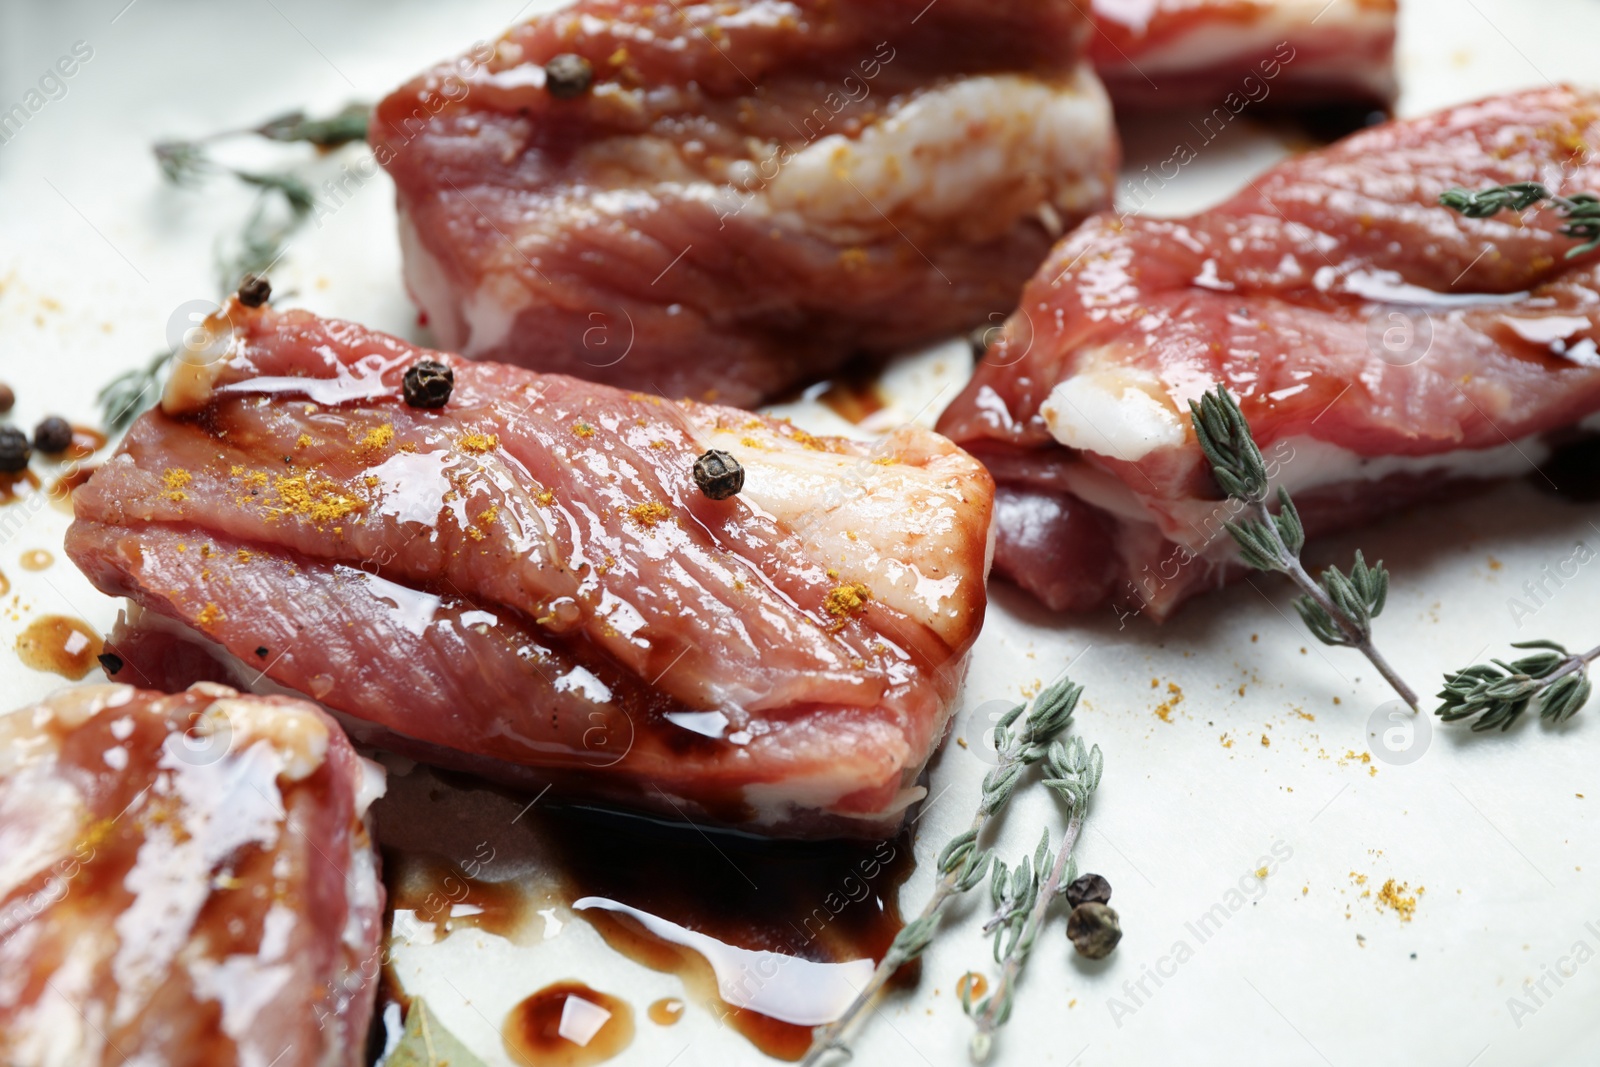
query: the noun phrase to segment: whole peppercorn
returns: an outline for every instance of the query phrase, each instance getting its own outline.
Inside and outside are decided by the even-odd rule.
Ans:
[[[1066,895],[1070,907],[1075,908],[1086,902],[1108,904],[1111,894],[1111,888],[1108,881],[1100,875],[1091,873],[1080,876],[1067,886]]]
[[[588,91],[593,81],[593,68],[589,61],[583,57],[572,53],[565,53],[553,57],[544,67],[547,92],[556,99],[573,99]]]
[[[15,395],[13,390],[7,385],[0,383],[0,415],[7,413],[13,408],[15,401]]]
[[[267,303],[271,295],[271,286],[267,279],[253,274],[246,274],[242,280],[238,290],[238,297],[241,304],[248,308],[258,308]]]
[[[452,394],[454,381],[453,371],[447,366],[432,360],[421,360],[406,371],[403,380],[403,391],[405,402],[411,407],[429,409],[441,408],[447,404]]]
[[[1075,906],[1067,919],[1067,934],[1077,952],[1087,958],[1097,960],[1107,957],[1115,948],[1122,936],[1117,911],[1105,905],[1091,901]]]
[[[744,486],[744,471],[737,459],[727,452],[716,450],[710,450],[697,458],[693,467],[693,476],[701,491],[713,500],[725,500],[739,493]]]
[[[107,675],[113,676],[120,672],[124,665],[123,659],[115,653],[105,652],[96,658]]]
[[[26,470],[31,456],[31,448],[27,435],[11,426],[0,427],[0,472],[16,474]]]
[[[41,421],[36,427],[34,433],[33,446],[38,452],[51,455],[63,453],[72,446],[73,434],[72,426],[59,416],[50,416]]]

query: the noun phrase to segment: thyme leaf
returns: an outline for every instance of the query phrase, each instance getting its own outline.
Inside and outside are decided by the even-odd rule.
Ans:
[[[1508,730],[1530,706],[1537,705],[1542,720],[1558,725],[1568,720],[1588,702],[1593,690],[1588,674],[1589,664],[1600,657],[1600,647],[1575,655],[1556,642],[1541,640],[1512,643],[1514,648],[1538,650],[1509,663],[1495,658],[1490,663],[1471,666],[1445,676],[1444,688],[1436,695],[1443,701],[1435,711],[1443,721],[1451,722],[1478,717],[1471,727],[1472,731]]]
[[[802,1067],[812,1067],[831,1051],[849,1052],[846,1036],[858,1018],[871,1008],[884,986],[899,968],[925,952],[940,928],[945,909],[957,897],[982,884],[994,861],[993,850],[980,847],[978,840],[983,830],[1015,794],[1025,769],[1044,760],[1052,778],[1062,778],[1055,763],[1059,736],[1069,725],[1082,689],[1066,677],[1042,691],[1025,704],[1015,706],[999,719],[992,733],[999,762],[985,776],[977,806],[968,828],[945,845],[935,862],[939,875],[930,897],[919,914],[902,928],[871,977],[838,1020],[817,1029],[802,1063]],[[1099,748],[1095,748],[1095,780],[1098,784]]]
[[[995,1031],[1010,1019],[1018,983],[1028,959],[1047,920],[1050,907],[1078,875],[1073,851],[1086,816],[1089,802],[1101,779],[1104,758],[1097,744],[1086,751],[1080,738],[1051,741],[1045,762],[1047,776],[1042,783],[1056,793],[1068,808],[1068,823],[1058,850],[1051,856],[1049,828],[1045,829],[1033,856],[1024,858],[1015,870],[1008,872],[1004,860],[994,859],[990,899],[996,911],[983,928],[994,936],[994,956],[1002,969],[992,993],[974,1004],[968,987],[962,990],[962,1005],[978,1027],[968,1048],[974,1062],[984,1062],[992,1051]]]
[[[1459,188],[1449,189],[1438,198],[1441,205],[1474,219],[1489,218],[1503,211],[1520,212],[1546,200],[1555,207],[1566,221],[1558,231],[1564,236],[1584,242],[1567,250],[1564,258],[1573,259],[1600,248],[1600,197],[1590,193],[1580,193],[1569,196],[1558,196],[1542,183],[1530,181],[1490,187],[1475,191]]]
[[[251,128],[225,131],[192,140],[160,141],[151,148],[165,179],[176,187],[198,189],[217,176],[227,175],[260,193],[237,234],[218,240],[215,254],[215,268],[220,298],[235,291],[247,275],[265,276],[317,208],[311,175],[302,168],[268,171],[245,170],[222,165],[209,154],[207,146],[223,139],[251,135],[282,143],[308,143],[325,152],[365,138],[371,109],[366,104],[351,104],[327,118],[309,118],[301,110],[284,114]],[[127,371],[104,386],[98,394],[102,425],[112,434],[121,432],[160,396],[162,381],[177,352],[159,351],[145,366]]]
[[[1285,574],[1303,591],[1294,606],[1314,637],[1325,644],[1360,650],[1414,712],[1419,706],[1418,698],[1372,643],[1372,622],[1386,606],[1389,576],[1381,561],[1368,565],[1358,550],[1348,575],[1335,566],[1326,567],[1317,581],[1299,560],[1305,541],[1304,528],[1288,491],[1280,485],[1276,494],[1278,509],[1275,513],[1268,505],[1269,479],[1262,455],[1238,404],[1222,384],[1190,405],[1192,425],[1218,485],[1227,496],[1243,504],[1243,518],[1224,524],[1238,546],[1242,561],[1254,569]]]

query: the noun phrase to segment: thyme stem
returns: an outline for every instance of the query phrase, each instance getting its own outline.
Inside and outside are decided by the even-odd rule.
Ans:
[[[1537,700],[1541,718],[1559,725],[1581,710],[1593,692],[1588,675],[1589,664],[1600,657],[1600,646],[1580,654],[1570,654],[1564,646],[1548,640],[1513,643],[1513,647],[1537,650],[1532,654],[1509,663],[1497,659],[1446,675],[1444,688],[1438,695],[1443,702],[1435,712],[1446,722],[1477,717],[1471,728],[1476,732],[1494,729],[1506,730]]]
[[[1190,405],[1191,419],[1199,445],[1211,467],[1215,481],[1227,496],[1245,506],[1244,521],[1227,521],[1224,525],[1239,547],[1242,562],[1256,569],[1284,573],[1303,591],[1294,606],[1313,635],[1326,645],[1349,647],[1362,653],[1415,713],[1420,708],[1418,697],[1373,645],[1371,624],[1385,606],[1389,577],[1380,560],[1369,567],[1359,550],[1348,575],[1331,565],[1318,580],[1299,561],[1306,534],[1289,492],[1280,485],[1276,493],[1280,509],[1275,514],[1267,504],[1271,484],[1265,462],[1238,404],[1221,384],[1216,389]]]
[[[1420,708],[1420,699],[1391,666],[1372,642],[1370,627],[1359,627],[1341,611],[1324,589],[1306,569],[1298,557],[1285,543],[1264,500],[1251,505],[1258,520],[1271,535],[1280,550],[1280,568],[1303,593],[1334,621],[1344,635],[1348,646],[1362,653],[1409,707],[1415,712]]]
[[[1058,854],[1031,910],[1018,943],[1019,948],[1007,956],[993,993],[976,1021],[977,1031],[971,1040],[970,1053],[975,1063],[986,1060],[992,1048],[993,1033],[1003,1021],[1003,1014],[1011,1002],[1027,956],[1045,922],[1049,908],[1064,887],[1065,875],[1078,837],[1082,828],[1085,812],[1076,806],[1067,825]]]
[[[948,844],[938,857],[939,878],[919,914],[901,930],[868,981],[838,1019],[817,1029],[801,1067],[814,1067],[829,1051],[849,1051],[844,1038],[859,1017],[872,1006],[898,968],[921,955],[935,936],[949,902],[982,882],[993,858],[991,851],[978,849],[977,839],[1008,802],[1026,768],[1046,756],[1055,737],[1067,726],[1082,688],[1064,678],[1004,715],[994,730],[998,760],[984,780],[982,796],[967,829]],[[1020,717],[1024,722],[1015,732],[1010,727]]]

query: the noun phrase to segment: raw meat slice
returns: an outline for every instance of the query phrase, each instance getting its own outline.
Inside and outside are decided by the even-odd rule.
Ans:
[[[233,304],[213,326],[224,353],[210,366],[182,366],[160,409],[147,415],[77,495],[67,552],[103,591],[129,596],[144,609],[112,644],[134,669],[160,671],[165,657],[140,653],[165,620],[234,663],[233,679],[308,694],[346,717],[356,735],[436,762],[579,798],[775,834],[873,836],[890,832],[922,790],[915,780],[941,737],[984,611],[992,480],[979,464],[932,432],[906,426],[874,444],[814,437],[785,422],[434,353],[348,323]],[[423,357],[454,367],[454,395],[439,411],[407,406],[402,376]],[[719,502],[700,490],[691,471],[697,456],[714,447],[737,457],[746,474],[742,493]]]
[[[1107,98],[1081,53],[1090,24],[1080,8],[1057,0],[883,0],[663,4],[641,0],[583,0],[515,28],[495,45],[410,81],[378,105],[371,132],[375,153],[397,184],[407,285],[444,348],[657,393],[745,406],[833,372],[852,354],[881,355],[1002,319],[1062,228],[1109,204],[1118,151]],[[546,88],[545,62],[574,53],[592,64],[594,87],[575,98],[556,99]]]
[[[1220,381],[1237,396],[1278,482],[1290,486],[1310,532],[1351,526],[1471,481],[1526,473],[1548,453],[1551,435],[1576,433],[1600,408],[1600,283],[1594,254],[1568,259],[1577,242],[1562,235],[1556,212],[1471,220],[1437,204],[1441,192],[1538,178],[1567,193],[1600,188],[1600,168],[1585,148],[1600,139],[1600,94],[1553,87],[1512,94],[1377,128],[1275,167],[1218,209],[1180,221],[1097,215],[1057,247],[940,428],[988,464],[1000,484],[997,568],[1059,610],[1087,610],[1115,600],[1121,610],[1165,617],[1184,597],[1225,579],[1234,548],[1221,525],[1229,516],[1187,423],[1187,404]]]
[[[384,788],[383,770],[356,755],[335,721],[306,701],[251,696],[204,682],[173,696],[118,684],[71,688],[0,718],[0,1061],[12,1067],[83,1067],[147,1064],[169,1067],[358,1067],[363,1064],[379,969],[384,891],[365,813]]]
[[[1385,108],[1398,93],[1393,62],[1398,0],[1093,0],[1095,33],[1089,52],[1117,107],[1153,108],[1219,104],[1236,113],[1247,105],[1298,106],[1336,104]]]

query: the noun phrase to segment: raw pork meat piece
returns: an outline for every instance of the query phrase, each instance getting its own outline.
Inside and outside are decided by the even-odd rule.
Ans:
[[[72,688],[0,717],[0,1061],[11,1067],[150,1065],[165,1067],[358,1067],[363,1064],[379,969],[384,893],[365,812],[384,789],[383,770],[358,756],[334,720],[306,701],[244,695],[223,686],[205,683],[171,696],[120,683]]]
[[[1393,61],[1398,0],[1094,0],[1092,9],[1096,30],[1089,52],[1118,108],[1172,108],[1215,103],[1236,112],[1247,106],[1292,107],[1331,104],[1387,108],[1398,93]]]
[[[308,694],[345,717],[355,735],[436,762],[536,788],[556,783],[551,800],[591,800],[772,834],[873,836],[890,832],[922,790],[916,778],[941,737],[984,611],[992,480],[978,463],[932,432],[908,426],[873,444],[814,437],[785,422],[419,350],[395,338],[299,312],[245,309],[235,299],[217,322],[217,362],[180,368],[160,408],[137,422],[120,450],[78,492],[67,551],[102,590],[131,597],[141,609],[112,646],[141,672],[196,660],[169,655],[174,626],[232,665],[231,679]],[[454,392],[443,409],[412,408],[402,398],[403,375],[423,357],[454,367]],[[737,457],[746,475],[741,494],[715,501],[696,485],[694,460],[713,447]]]
[[[1057,0],[760,0],[683,4],[638,0],[583,0],[520,25],[494,44],[416,78],[378,105],[370,134],[376,156],[396,181],[407,285],[441,344],[452,351],[659,393],[745,406],[833,372],[853,354],[881,355],[1002,319],[1062,228],[1109,204],[1118,151],[1108,100],[1082,54],[1090,24],[1082,8]],[[558,56],[581,56],[592,67],[593,88],[566,99],[547,91],[544,64]]]
[[[1565,193],[1600,189],[1600,170],[1587,146],[1600,143],[1600,95],[1554,86],[1468,104],[1432,116],[1380,126],[1271,169],[1222,206],[1188,220],[1096,216],[1058,245],[963,394],[943,415],[939,428],[987,463],[999,482],[997,569],[1060,610],[1089,610],[1114,600],[1122,611],[1164,617],[1186,596],[1223,581],[1235,552],[1222,524],[1231,515],[1219,496],[1189,424],[1187,403],[1221,382],[1238,398],[1277,481],[1290,487],[1310,533],[1348,527],[1469,482],[1529,473],[1560,436],[1579,434],[1600,408],[1600,284],[1594,254],[1565,258],[1579,243],[1558,233],[1562,220],[1553,210],[1472,220],[1438,204],[1443,191],[1538,179]]]

